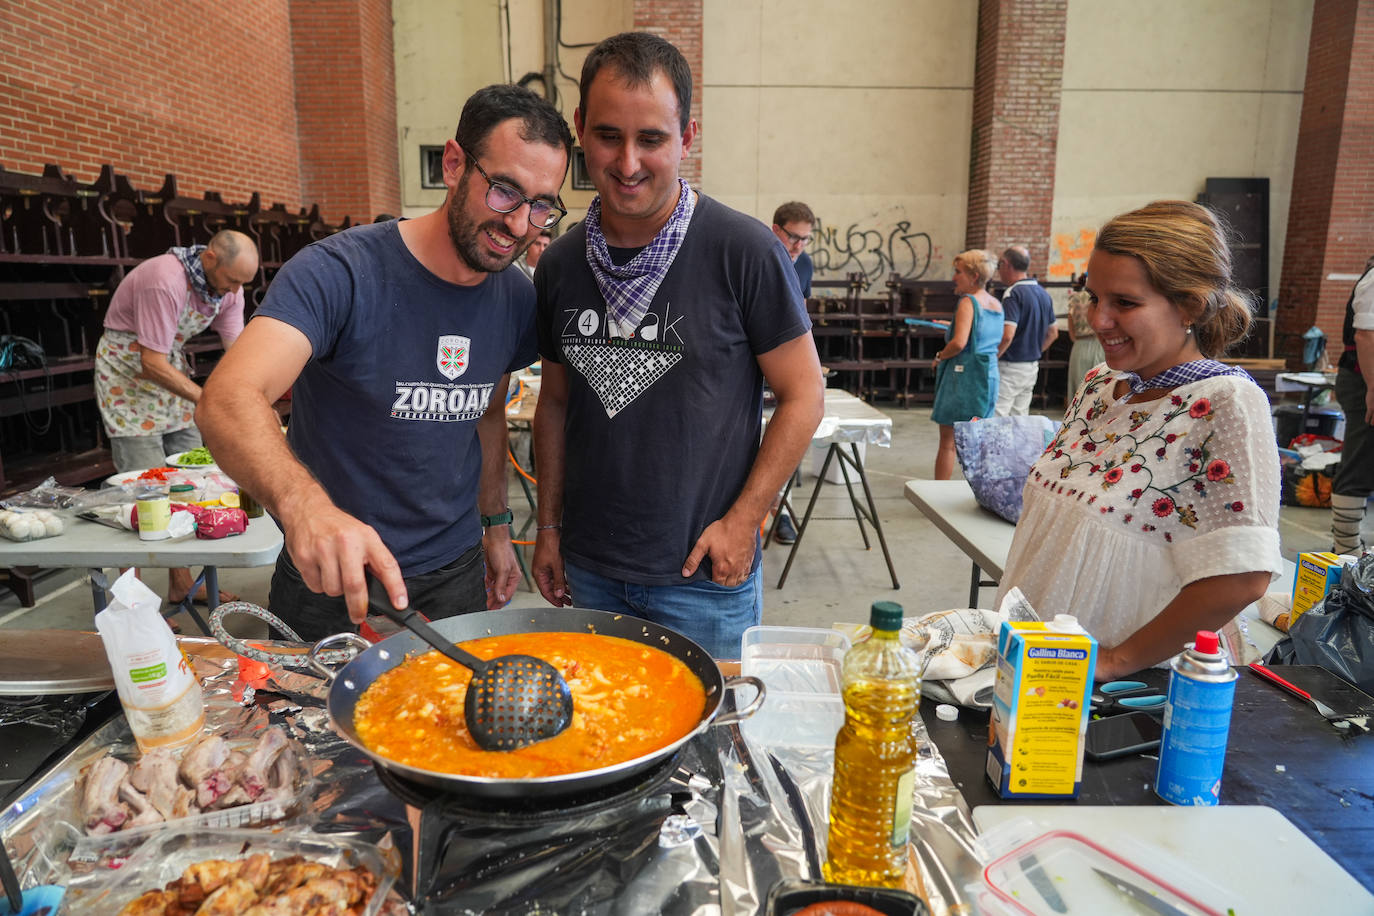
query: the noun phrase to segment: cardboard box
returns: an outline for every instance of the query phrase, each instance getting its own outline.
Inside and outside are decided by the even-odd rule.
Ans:
[[[1002,798],[1051,798],[1076,797],[1081,787],[1083,755],[1097,649],[1096,641],[1069,618],[1076,633],[1059,617],[1053,623],[1003,621],[999,634],[996,686],[991,715],[986,773]]]
[[[1295,574],[1289,622],[1290,627],[1302,613],[1318,604],[1333,589],[1340,583],[1344,564],[1358,562],[1356,557],[1325,552],[1309,552],[1300,554]]]

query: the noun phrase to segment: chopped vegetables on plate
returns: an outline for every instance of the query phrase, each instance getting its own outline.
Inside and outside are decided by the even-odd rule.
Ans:
[[[177,458],[177,463],[183,465],[207,465],[215,463],[208,448],[204,446],[201,446],[181,453]]]

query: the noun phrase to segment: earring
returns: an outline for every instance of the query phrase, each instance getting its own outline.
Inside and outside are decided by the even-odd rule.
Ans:
[[[1185,335],[1191,335],[1194,333],[1192,324],[1188,325],[1185,325]]]

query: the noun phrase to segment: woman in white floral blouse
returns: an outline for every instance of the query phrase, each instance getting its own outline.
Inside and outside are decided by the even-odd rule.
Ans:
[[[1234,617],[1263,594],[1282,569],[1278,532],[1279,464],[1266,395],[1244,371],[1214,361],[1249,330],[1252,305],[1231,283],[1231,258],[1224,231],[1210,211],[1186,201],[1161,201],[1112,219],[1100,232],[1088,265],[1089,318],[1107,360],[1090,371],[1069,406],[1062,429],[1031,470],[1024,491],[1024,506],[1001,582],[1003,591],[1017,585],[1042,617],[1071,613],[1100,641],[1096,679],[1109,680],[1169,660],[1202,628],[1223,632],[1235,663],[1247,660]]]

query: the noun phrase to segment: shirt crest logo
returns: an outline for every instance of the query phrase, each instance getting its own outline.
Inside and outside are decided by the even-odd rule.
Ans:
[[[464,336],[454,335],[443,335],[438,338],[436,361],[439,370],[448,380],[453,380],[464,374],[469,364],[469,357],[470,339]]]

